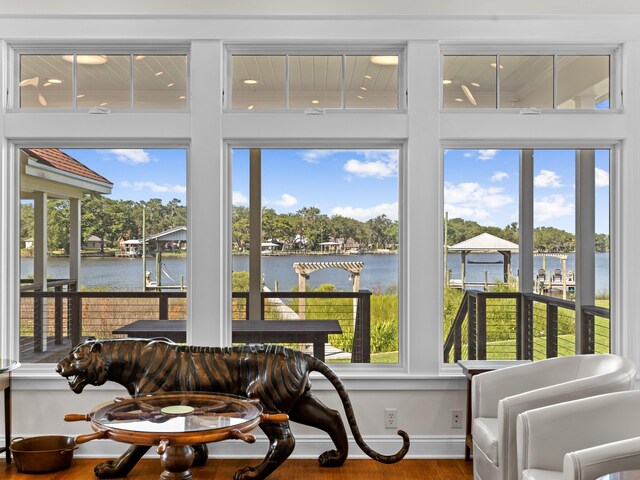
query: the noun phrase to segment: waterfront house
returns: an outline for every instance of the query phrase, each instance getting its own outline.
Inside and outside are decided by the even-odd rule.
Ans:
[[[83,246],[88,249],[101,249],[101,251],[104,247],[104,240],[95,235],[90,235],[85,241]]]

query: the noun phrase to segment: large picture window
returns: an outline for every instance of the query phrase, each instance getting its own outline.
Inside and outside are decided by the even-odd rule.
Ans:
[[[186,149],[90,149],[22,148],[19,153],[20,165],[20,361],[27,363],[55,363],[75,345],[87,338],[165,336],[179,342],[185,342],[186,299],[188,286],[186,282],[187,248]],[[143,327],[150,321],[161,321],[163,326],[183,324],[174,334],[170,327],[159,334],[146,334]]]
[[[233,202],[232,223],[233,267],[233,299],[234,331],[241,326],[234,323],[248,320],[254,322],[255,341],[259,340],[262,331],[280,322],[284,333],[274,343],[292,344],[330,362],[373,363],[398,363],[399,339],[398,273],[399,231],[398,150],[232,149]],[[310,332],[315,329],[325,340],[314,340]]]
[[[610,298],[609,217],[609,150],[495,149],[473,150],[452,149],[445,151],[444,169],[445,267],[444,306],[445,362],[453,362],[459,359],[536,359],[579,353],[604,353],[610,350],[609,315]]]

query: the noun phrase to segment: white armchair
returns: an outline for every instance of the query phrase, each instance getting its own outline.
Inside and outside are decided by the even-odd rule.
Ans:
[[[524,480],[594,480],[608,473],[640,468],[640,391],[628,391],[596,396],[532,410],[519,415],[517,421],[517,444],[520,478]]]
[[[633,385],[636,369],[631,361],[617,355],[578,355],[576,356],[554,358],[479,374],[472,378],[472,423],[474,476],[476,480],[514,480],[518,478],[516,442],[516,419],[520,413],[536,408],[586,397],[631,389]]]

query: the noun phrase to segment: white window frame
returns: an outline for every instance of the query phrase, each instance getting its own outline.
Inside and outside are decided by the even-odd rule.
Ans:
[[[496,56],[498,60],[501,55],[544,56],[550,56],[554,58],[553,76],[553,108],[538,109],[539,113],[568,114],[584,113],[593,114],[619,113],[623,111],[622,68],[622,45],[618,44],[551,44],[547,46],[538,44],[476,44],[442,43],[440,61],[440,78],[444,80],[444,56]],[[594,55],[610,56],[609,69],[610,73],[609,82],[609,109],[555,109],[557,84],[556,56],[589,56]],[[505,113],[515,113],[530,109],[518,108],[506,108],[500,107],[500,92],[499,75],[496,75],[496,108],[486,108],[448,109],[444,107],[444,89],[440,85],[439,104],[441,113],[453,114],[474,112],[479,113],[488,113],[492,112]]]
[[[276,44],[251,45],[230,43],[225,46],[225,70],[224,109],[225,113],[247,113],[246,109],[231,108],[233,95],[232,86],[233,80],[232,59],[233,55],[260,55],[285,56],[285,90],[286,106],[282,109],[253,109],[250,114],[281,113],[301,114],[305,109],[289,109],[289,86],[288,57],[304,55],[342,56],[342,107],[321,109],[325,113],[337,114],[352,113],[404,113],[406,109],[406,44],[368,44],[334,45],[330,43],[316,44],[301,44],[294,45]],[[371,55],[386,55],[398,57],[397,102],[397,108],[393,109],[375,108],[347,108],[344,103],[346,94],[345,75],[345,56],[369,56]]]
[[[115,46],[111,44],[84,42],[80,45],[64,43],[54,44],[24,44],[16,43],[10,45],[10,53],[12,60],[9,65],[7,111],[13,113],[18,112],[41,113],[88,113],[91,109],[85,108],[78,108],[76,95],[77,89],[77,75],[76,62],[72,62],[72,105],[68,108],[20,108],[20,55],[79,55],[83,54],[104,55],[127,55],[132,56],[142,54],[150,56],[156,56],[185,55],[187,60],[186,83],[186,90],[187,102],[183,109],[144,109],[134,108],[134,64],[132,59],[130,76],[130,107],[126,109],[110,109],[113,112],[150,113],[165,113],[186,112],[190,111],[191,96],[190,91],[190,51],[189,44],[166,44],[160,43],[151,45],[147,44]]]
[[[610,352],[615,353],[620,351],[623,339],[628,326],[625,322],[620,321],[620,312],[622,308],[622,302],[618,277],[620,270],[620,240],[621,236],[620,213],[620,163],[622,146],[619,142],[601,141],[593,141],[582,139],[569,140],[565,139],[555,142],[532,142],[528,140],[519,140],[488,142],[490,141],[472,141],[459,139],[455,141],[442,142],[440,156],[443,167],[443,175],[441,181],[441,204],[444,208],[444,154],[446,150],[456,149],[473,150],[491,148],[495,149],[528,150],[551,149],[582,150],[609,150],[609,242],[610,246],[609,259],[610,329],[609,333],[610,343]],[[444,362],[442,355],[444,347],[444,317],[442,313],[439,329],[441,372],[453,372],[459,369],[455,364]],[[525,226],[519,221],[521,235],[533,237],[533,227]],[[442,305],[441,312],[444,312],[444,277],[440,289],[440,294]],[[440,252],[442,272],[446,261],[444,251],[441,247]],[[575,216],[576,222],[579,214],[579,207],[576,203],[575,210]],[[519,207],[523,206],[522,195],[519,195]],[[533,212],[533,204],[524,206]],[[580,312],[576,308],[576,318]]]
[[[354,374],[373,376],[403,373],[407,371],[408,353],[406,305],[407,301],[406,276],[406,212],[407,204],[406,181],[406,143],[392,140],[378,140],[370,139],[365,141],[337,140],[307,141],[298,139],[274,140],[254,139],[250,140],[226,140],[225,179],[225,223],[227,234],[224,242],[227,260],[226,269],[228,273],[228,297],[227,302],[231,311],[231,294],[232,250],[231,230],[232,220],[232,153],[234,149],[325,149],[358,150],[376,149],[385,150],[398,150],[398,210],[399,232],[398,273],[398,340],[399,356],[397,364],[362,363],[352,364],[332,364],[331,368],[338,373],[347,375]],[[231,320],[226,322],[225,329],[227,341],[231,342]]]

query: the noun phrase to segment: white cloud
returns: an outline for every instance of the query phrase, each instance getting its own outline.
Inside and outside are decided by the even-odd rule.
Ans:
[[[493,182],[498,182],[506,178],[509,178],[509,174],[505,172],[497,171],[492,175],[491,180]]]
[[[364,177],[386,178],[397,175],[397,163],[382,161],[365,161],[363,162],[352,158],[345,163],[344,168],[346,171],[357,176]]]
[[[534,179],[534,186],[544,188],[548,187],[553,188],[558,188],[563,186],[560,181],[560,177],[553,171],[547,170],[542,169],[538,175]]]
[[[285,194],[282,195],[280,200],[275,201],[271,202],[267,202],[274,205],[284,207],[290,207],[297,204],[297,199],[291,195],[285,193]]]
[[[606,171],[602,169],[596,167],[595,170],[595,186],[598,187],[605,187],[609,185],[609,173]]]
[[[365,221],[376,217],[380,215],[384,214],[389,218],[393,220],[398,220],[398,202],[386,203],[367,208],[353,207],[349,206],[343,207],[334,207],[331,211],[331,215],[339,215],[361,221]]]
[[[111,149],[106,151],[106,153],[114,155],[117,160],[123,163],[134,165],[150,163],[151,159],[146,151],[142,149]]]
[[[233,191],[232,194],[232,204],[235,205],[248,205],[249,201],[246,195],[238,191]]]
[[[513,200],[510,196],[503,193],[504,189],[499,187],[484,187],[477,183],[471,182],[460,183],[456,185],[446,182],[444,188],[444,193],[445,211],[449,213],[449,218],[454,218],[458,217],[467,219],[480,220],[486,219],[491,217],[491,210],[501,209],[507,205],[512,204]]]
[[[467,152],[463,154],[463,157],[470,158],[471,158],[475,155],[473,153]]]
[[[124,181],[120,183],[120,187],[124,188],[136,190],[150,190],[154,193],[171,193],[184,194],[186,191],[186,186],[177,184],[176,185],[162,184],[158,184],[154,182],[149,181],[143,182],[140,181],[136,182],[132,182]]]
[[[493,149],[481,149],[479,150],[478,151],[478,159],[481,160],[489,160],[494,158],[498,151],[499,150]]]
[[[568,202],[566,196],[555,194],[546,197],[537,202],[534,202],[534,216],[537,221],[544,221],[549,219],[568,216],[572,216],[574,214],[575,208],[574,204]]]

